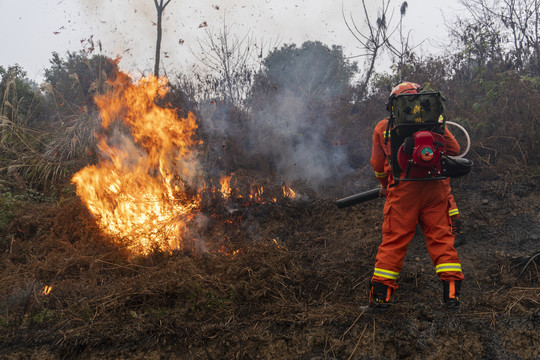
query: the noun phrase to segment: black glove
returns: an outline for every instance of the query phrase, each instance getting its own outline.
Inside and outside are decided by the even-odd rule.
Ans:
[[[452,217],[451,219],[452,233],[454,235],[462,235],[463,233],[463,224],[460,218],[456,218]]]
[[[455,220],[452,216],[451,220],[452,228],[452,233],[454,236],[455,240],[454,244],[454,248],[456,248],[466,243],[466,240],[464,234],[464,229],[462,221],[460,218],[455,218]]]

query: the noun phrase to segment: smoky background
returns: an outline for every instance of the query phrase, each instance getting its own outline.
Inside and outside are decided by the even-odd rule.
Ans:
[[[330,47],[319,42],[306,42],[301,45],[285,45],[280,48],[274,48],[265,59],[259,71],[253,73],[253,84],[243,103],[235,103],[211,98],[201,102],[199,106],[202,137],[207,146],[206,161],[210,177],[218,177],[224,173],[248,173],[254,181],[263,179],[277,185],[287,184],[299,188],[315,197],[331,197],[373,186],[372,172],[366,169],[371,149],[371,130],[383,112],[374,116],[351,110],[352,77],[358,65],[345,59],[341,48],[337,46]]]

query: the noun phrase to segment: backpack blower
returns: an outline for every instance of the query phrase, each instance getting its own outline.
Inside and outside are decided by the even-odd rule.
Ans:
[[[463,158],[468,152],[470,148],[470,139],[466,130],[459,124],[446,121],[443,115],[445,98],[438,92],[421,92],[419,93],[408,93],[390,96],[388,107],[390,116],[385,137],[385,143],[390,139],[392,174],[395,182],[390,186],[396,186],[401,181],[416,181],[437,180],[462,176],[469,173],[473,164],[470,160]],[[467,139],[467,146],[465,151],[457,156],[450,156],[445,154],[445,142],[444,133],[446,124],[455,126],[462,130]],[[377,198],[379,192],[379,188],[337,200],[336,205],[341,208]]]

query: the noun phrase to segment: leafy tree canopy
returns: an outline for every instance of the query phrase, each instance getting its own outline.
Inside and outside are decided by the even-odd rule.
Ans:
[[[295,44],[285,45],[278,49],[274,49],[263,62],[266,76],[281,90],[288,90],[306,97],[323,99],[333,97],[342,93],[347,89],[353,76],[357,70],[357,64],[350,62],[344,57],[342,47],[334,45],[330,48],[318,41],[308,41],[303,43],[301,47],[297,47]]]

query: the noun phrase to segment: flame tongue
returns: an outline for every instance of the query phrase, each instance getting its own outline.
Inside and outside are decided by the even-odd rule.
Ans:
[[[120,134],[116,131],[107,131],[108,136],[101,137],[98,147],[107,158],[98,164],[86,167],[77,173],[72,180],[77,186],[77,193],[97,220],[100,227],[108,234],[123,240],[135,251],[145,254],[154,249],[175,249],[181,246],[181,237],[187,222],[194,217],[193,211],[199,204],[199,198],[186,196],[184,181],[190,181],[196,178],[198,166],[194,149],[199,142],[194,139],[197,126],[195,116],[190,113],[186,119],[178,119],[174,110],[160,107],[155,104],[155,99],[167,93],[166,78],[145,77],[132,85],[124,74],[113,86],[113,91],[96,98],[105,130],[118,121],[123,122],[131,130],[131,135]]]
[[[220,184],[221,188],[220,192],[221,192],[223,197],[225,198],[229,198],[231,194],[232,190],[230,183],[231,179],[233,175],[232,174],[228,176],[223,176],[220,180]]]
[[[283,196],[286,197],[290,198],[294,198],[296,197],[296,193],[287,185],[283,185],[282,188]]]

